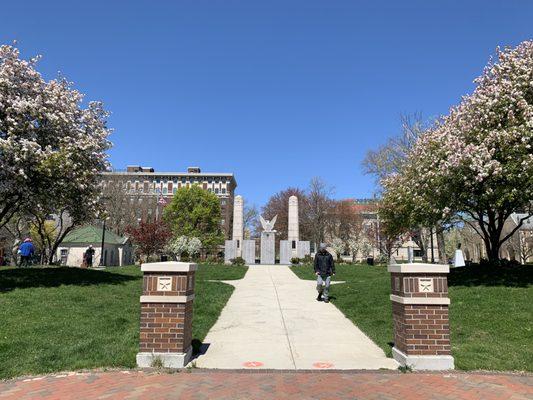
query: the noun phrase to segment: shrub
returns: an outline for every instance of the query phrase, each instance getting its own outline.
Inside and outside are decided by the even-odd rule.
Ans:
[[[210,264],[217,264],[219,261],[218,257],[215,255],[210,255],[206,257],[205,263]]]
[[[234,259],[230,260],[232,265],[245,265],[245,260],[241,257],[237,257]]]
[[[303,259],[300,260],[302,264],[313,264],[313,259],[310,255],[306,255]]]
[[[291,258],[290,262],[292,263],[290,264],[296,265],[300,264],[300,259],[297,257],[293,257],[294,258]]]

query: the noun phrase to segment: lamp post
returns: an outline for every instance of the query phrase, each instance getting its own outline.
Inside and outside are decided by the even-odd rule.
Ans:
[[[101,248],[100,261],[99,266],[105,266],[104,253],[105,236],[106,224],[106,220],[109,218],[104,216],[103,221],[102,233]]]

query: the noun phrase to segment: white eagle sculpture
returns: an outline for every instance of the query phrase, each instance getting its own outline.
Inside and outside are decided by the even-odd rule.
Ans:
[[[277,219],[277,214],[273,219],[269,221],[264,219],[262,216],[260,216],[260,220],[263,230],[267,232],[271,232],[275,231],[273,229]]]

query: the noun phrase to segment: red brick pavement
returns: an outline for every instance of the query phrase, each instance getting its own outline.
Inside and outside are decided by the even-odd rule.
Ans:
[[[393,372],[325,372],[234,371],[224,372],[204,370],[191,370],[172,374],[135,371],[72,373],[0,382],[0,400],[51,399],[74,400],[91,399],[277,399],[431,399],[481,399],[485,400],[508,399],[533,399],[533,375],[461,373],[412,373],[404,374]]]

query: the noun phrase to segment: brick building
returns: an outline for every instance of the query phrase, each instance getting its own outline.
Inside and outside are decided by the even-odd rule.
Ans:
[[[199,167],[189,167],[186,172],[157,172],[151,167],[143,167],[136,165],[129,165],[125,171],[104,172],[101,176],[103,188],[109,185],[117,185],[127,193],[140,198],[159,199],[169,202],[176,191],[182,187],[188,187],[196,185],[215,194],[219,199],[221,207],[221,225],[226,236],[231,232],[233,209],[234,192],[237,185],[233,173],[202,172]]]

